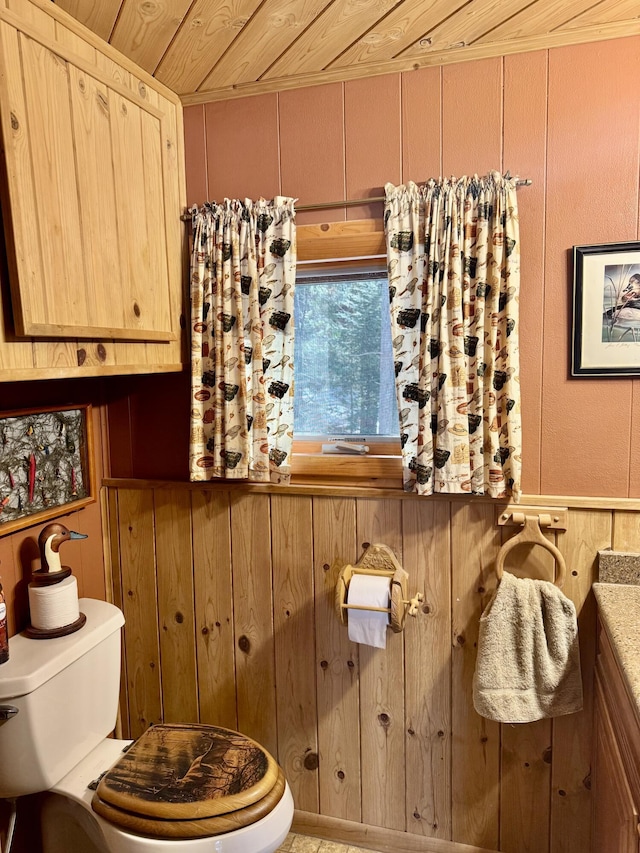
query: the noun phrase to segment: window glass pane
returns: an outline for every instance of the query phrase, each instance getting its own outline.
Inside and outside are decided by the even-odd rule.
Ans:
[[[385,274],[356,274],[352,275],[299,278],[296,286],[295,301],[295,373],[294,428],[297,439],[307,436],[330,436],[395,437],[399,435],[388,303],[388,282]]]

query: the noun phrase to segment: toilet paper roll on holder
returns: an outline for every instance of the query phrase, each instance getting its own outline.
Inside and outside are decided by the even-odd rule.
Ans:
[[[424,599],[424,595],[419,592],[412,598],[408,600],[407,585],[409,575],[400,565],[391,548],[383,544],[372,544],[367,547],[359,561],[354,565],[346,564],[341,567],[335,589],[335,610],[341,624],[347,626],[349,609],[389,613],[389,626],[395,633],[403,631],[406,615],[416,616],[419,605]],[[378,607],[353,604],[348,604],[348,590],[350,581],[354,574],[359,574],[388,577],[390,581],[389,600],[389,607]]]

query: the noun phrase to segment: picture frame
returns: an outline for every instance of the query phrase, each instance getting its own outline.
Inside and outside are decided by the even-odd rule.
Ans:
[[[72,512],[96,500],[96,491],[93,446],[92,406],[88,404],[83,405],[0,412],[0,536]]]
[[[640,241],[573,246],[573,314],[571,375],[578,377],[612,377],[640,375]]]

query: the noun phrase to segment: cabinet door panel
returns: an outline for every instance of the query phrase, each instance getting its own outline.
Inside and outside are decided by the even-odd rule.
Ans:
[[[43,322],[50,326],[89,325],[84,285],[85,276],[82,252],[78,250],[80,220],[69,91],[69,76],[67,63],[52,52],[21,33],[19,38],[22,64],[32,167],[37,206],[32,221],[31,235],[34,241],[40,239],[43,258],[44,275],[39,288],[34,287],[23,302],[34,323]]]
[[[9,183],[28,200],[35,197],[34,180],[31,167],[30,140],[23,83],[20,75],[14,74],[0,77],[1,97],[0,118],[5,149],[10,146],[11,155],[6,161],[7,181],[0,182],[0,189],[4,190],[2,199],[3,205],[10,203],[5,194]],[[17,281],[19,268],[26,300],[43,276],[42,256],[39,240],[33,240],[31,219],[33,214],[28,205],[17,204],[9,217],[3,209],[4,228],[10,231],[7,242],[14,247],[8,258],[11,268],[11,281]],[[0,21],[0,51],[6,65],[13,68],[20,68],[21,63],[18,31]],[[14,311],[20,313],[23,309],[20,291],[16,287],[13,294]],[[11,106],[4,108],[5,103]]]
[[[161,122],[150,114],[142,112],[141,117],[142,147],[145,189],[145,210],[147,221],[148,242],[151,248],[149,259],[149,271],[153,285],[153,298],[148,300],[147,309],[155,312],[154,322],[161,326],[169,323],[168,309],[169,303],[167,257],[167,246],[164,215],[163,172],[163,151]],[[155,235],[155,241],[151,239]]]
[[[120,247],[118,236],[115,192],[113,181],[104,179],[104,170],[112,171],[111,119],[109,109],[109,92],[105,85],[74,66],[69,66],[70,82],[70,94],[77,165],[78,189],[81,212],[81,243],[88,251],[84,252],[87,276],[94,284],[87,294],[88,311],[92,317],[99,316],[112,328],[125,328],[126,322],[123,299]],[[99,234],[100,248],[95,245]]]
[[[596,685],[594,773],[594,798],[593,853],[638,853],[638,812],[627,780],[626,774],[609,715],[604,702],[601,682],[597,678]]]
[[[166,242],[164,238],[164,227],[158,229],[163,202],[161,189],[157,188],[157,180],[161,174],[162,153],[159,121],[143,111],[138,106],[119,94],[110,92],[111,129],[113,152],[113,166],[123,278],[123,289],[127,327],[134,328],[149,325],[157,329],[169,323],[166,270]],[[152,211],[148,205],[157,207]]]
[[[2,22],[2,52],[0,56],[0,109],[7,179],[6,215],[12,263],[11,278],[16,328],[20,335],[169,342],[179,338],[179,318],[173,309],[176,261],[167,254],[174,249],[174,240],[167,241],[167,228],[179,219],[181,208],[167,209],[177,199],[174,189],[165,185],[168,175],[164,165],[167,112],[151,104],[132,91],[129,98],[118,81],[109,82],[96,66],[32,29]]]

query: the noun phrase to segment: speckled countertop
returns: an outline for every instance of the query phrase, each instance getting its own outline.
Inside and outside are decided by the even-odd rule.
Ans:
[[[631,585],[619,583],[595,583],[593,587],[598,606],[600,619],[606,630],[619,663],[626,680],[630,695],[634,698],[636,705],[636,714],[640,720],[640,585]]]

